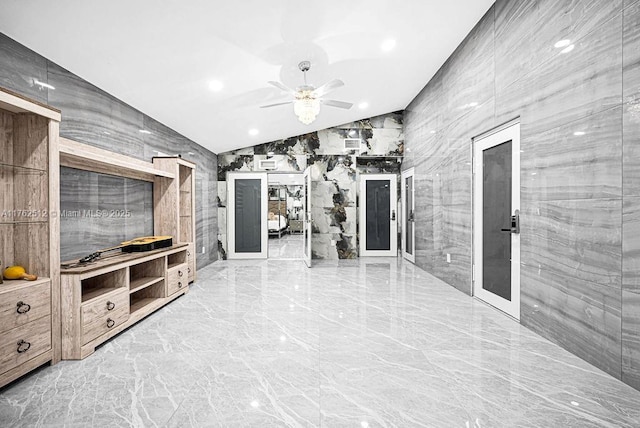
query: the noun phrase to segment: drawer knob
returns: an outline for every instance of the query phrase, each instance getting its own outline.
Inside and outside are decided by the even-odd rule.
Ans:
[[[31,307],[30,305],[25,303],[21,301],[20,301],[18,302],[17,303],[17,308],[16,310],[18,314],[24,314],[30,311]]]
[[[183,272],[182,271],[178,271],[178,274],[181,278],[183,276]]]
[[[115,321],[113,319],[109,318],[108,318],[107,322],[107,326],[108,328],[112,328],[115,324]]]
[[[107,310],[110,311],[114,309],[115,307],[115,303],[111,302],[112,301],[107,301],[106,306]]]
[[[29,350],[32,344],[23,340],[20,340],[17,344],[17,352],[19,353],[23,353]]]
[[[182,282],[178,282],[178,287],[181,288],[182,288],[183,285]]]

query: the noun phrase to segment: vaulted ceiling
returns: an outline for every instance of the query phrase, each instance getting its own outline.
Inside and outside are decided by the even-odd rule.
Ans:
[[[3,0],[0,18],[0,31],[216,153],[298,135],[405,108],[435,73],[492,4],[493,0],[401,0],[306,0],[247,0],[229,1],[207,0],[112,0],[100,2],[81,0]],[[303,60],[311,61],[308,81],[317,86],[337,77],[346,84],[330,93],[328,98],[355,103],[351,109],[345,110],[323,105],[317,119],[308,126],[299,122],[290,104],[264,109],[259,106],[289,100],[288,95],[267,83],[277,80],[294,89],[304,82],[297,64]]]

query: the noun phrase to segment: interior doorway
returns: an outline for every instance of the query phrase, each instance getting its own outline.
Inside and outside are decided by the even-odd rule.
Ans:
[[[227,176],[228,207],[227,211],[228,223],[228,259],[258,259],[267,257],[268,237],[267,218],[264,214],[267,210],[267,173],[231,172]]]
[[[360,256],[397,256],[397,220],[396,216],[397,204],[397,174],[361,174],[360,179],[360,193],[359,197],[361,206],[359,228]]]
[[[414,167],[401,172],[401,199],[402,213],[401,244],[403,257],[413,263],[415,263],[415,214]]]
[[[268,237],[268,259],[303,259],[304,227],[304,206],[305,194],[303,173],[286,173],[268,173],[268,200],[267,209]]]
[[[506,125],[494,131],[474,139],[474,266],[474,275],[473,292],[475,296],[519,320],[520,316],[520,227],[519,219],[520,199],[520,124],[516,122]]]

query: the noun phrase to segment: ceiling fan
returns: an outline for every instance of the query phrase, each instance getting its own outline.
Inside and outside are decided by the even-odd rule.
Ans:
[[[310,61],[303,61],[298,64],[298,68],[304,73],[304,85],[299,86],[294,90],[279,82],[273,81],[269,81],[268,83],[292,96],[293,94],[293,100],[260,106],[262,108],[266,108],[288,104],[294,104],[294,112],[302,123],[309,124],[313,122],[320,110],[320,104],[345,109],[350,109],[353,105],[352,103],[322,98],[326,94],[340,87],[344,86],[344,82],[338,79],[334,79],[317,88],[307,83],[306,73],[311,67]]]

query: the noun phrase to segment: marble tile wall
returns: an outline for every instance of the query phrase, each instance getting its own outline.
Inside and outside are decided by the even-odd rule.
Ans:
[[[61,136],[150,162],[153,156],[180,154],[184,158],[196,163],[196,243],[198,268],[203,267],[217,259],[217,210],[216,206],[217,158],[215,154],[130,106],[117,99],[86,81],[0,33],[0,85],[7,88],[62,110]],[[98,233],[94,223],[85,218],[86,223],[78,224],[77,230],[83,233],[62,233],[62,249],[69,249],[67,255],[76,254],[71,248],[84,248],[87,242],[96,242],[96,249],[104,247],[103,242],[121,242],[121,231],[116,228],[108,228]],[[128,224],[136,234],[138,230],[148,231],[152,210],[148,210],[146,215]],[[54,85],[55,90],[43,89],[34,84],[34,79]],[[63,193],[66,185],[73,186],[73,182],[64,182],[74,174],[63,174],[61,185]],[[109,191],[98,184],[91,191]],[[140,134],[140,129],[147,129],[151,134]]]
[[[498,0],[405,111],[405,167],[414,166],[416,177],[416,264],[466,293],[471,293],[472,225],[471,138],[513,118],[521,117],[521,323],[630,385],[640,390],[640,184],[640,4],[637,0],[602,2],[592,0],[557,2],[550,0],[522,1]],[[564,52],[553,45],[566,38],[573,47]],[[451,254],[452,263],[445,263],[446,253]]]
[[[623,12],[623,40],[622,53],[623,57],[622,130],[623,173],[622,184],[623,203],[622,208],[622,338],[622,380],[640,389],[640,238],[640,166],[640,1],[625,1],[625,8]]]
[[[60,249],[62,262],[80,258],[92,253],[99,249],[111,247],[132,237],[153,235],[153,183],[62,167],[61,172],[61,180],[65,185],[60,188],[60,223],[62,239]]]
[[[226,174],[230,171],[259,171],[259,160],[272,159],[276,161],[276,171],[301,172],[310,167],[312,182],[312,197],[311,208],[313,217],[312,256],[318,259],[352,259],[358,256],[358,230],[357,181],[359,173],[398,172],[404,149],[403,118],[402,111],[385,115],[367,119],[312,133],[220,154],[218,170],[218,244],[219,258],[225,259],[227,246],[226,221]],[[344,138],[359,138],[361,142],[359,151],[344,149]]]

